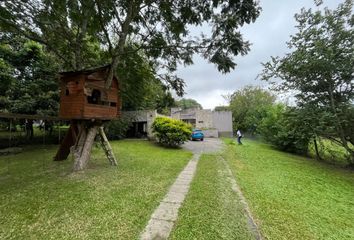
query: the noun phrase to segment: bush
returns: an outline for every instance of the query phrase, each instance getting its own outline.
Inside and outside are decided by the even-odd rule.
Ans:
[[[117,140],[126,137],[126,134],[131,125],[131,120],[127,118],[121,117],[121,118],[117,120],[113,120],[109,122],[105,125],[105,129],[109,140]]]
[[[309,143],[312,138],[312,132],[304,122],[300,112],[293,108],[286,108],[285,106],[278,104],[280,105],[275,105],[269,109],[265,118],[263,118],[259,127],[259,131],[263,138],[268,142],[272,144],[279,149],[285,151],[294,153],[305,154],[308,152]]]
[[[154,121],[152,125],[152,129],[158,142],[166,146],[173,147],[179,146],[180,145],[190,138],[192,131],[192,126],[189,124],[185,123],[182,121],[165,117],[157,117]]]

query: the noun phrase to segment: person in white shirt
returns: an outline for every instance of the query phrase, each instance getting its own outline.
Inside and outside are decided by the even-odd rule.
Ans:
[[[242,138],[242,134],[240,130],[238,128],[236,135],[237,133],[237,140],[239,145],[242,145],[241,138]]]

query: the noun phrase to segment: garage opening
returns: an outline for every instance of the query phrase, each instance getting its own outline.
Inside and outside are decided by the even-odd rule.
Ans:
[[[131,126],[128,130],[126,136],[129,138],[146,138],[147,136],[147,122],[133,122]]]

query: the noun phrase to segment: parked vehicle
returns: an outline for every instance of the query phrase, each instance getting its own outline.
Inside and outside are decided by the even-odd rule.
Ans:
[[[204,135],[202,131],[203,130],[195,129],[192,131],[191,139],[192,141],[196,140],[200,140],[203,141],[204,139]]]

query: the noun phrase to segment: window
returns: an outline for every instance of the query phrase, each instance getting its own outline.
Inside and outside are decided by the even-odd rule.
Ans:
[[[116,102],[102,101],[101,96],[101,91],[97,89],[93,89],[90,96],[87,96],[87,103],[92,104],[105,106],[110,107],[117,107],[117,103]]]
[[[99,90],[95,89],[93,89],[92,92],[91,96],[88,96],[87,98],[87,102],[91,104],[101,104],[101,92]]]

